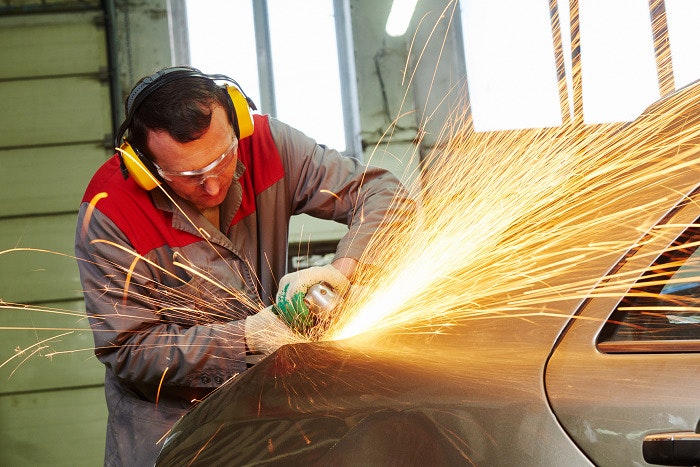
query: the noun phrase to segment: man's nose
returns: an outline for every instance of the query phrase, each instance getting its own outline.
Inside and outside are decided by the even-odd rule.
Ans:
[[[211,196],[218,194],[221,188],[221,184],[217,176],[211,176],[204,179],[202,183],[202,187],[207,194]]]

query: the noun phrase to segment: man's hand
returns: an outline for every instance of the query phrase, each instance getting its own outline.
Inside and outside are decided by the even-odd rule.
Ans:
[[[307,333],[315,324],[314,317],[310,315],[308,308],[303,301],[309,288],[315,284],[324,283],[330,287],[340,296],[344,295],[351,285],[346,276],[332,265],[317,267],[312,267],[287,274],[281,279],[276,299],[276,304],[273,309],[289,326],[303,334]]]
[[[245,321],[245,334],[246,344],[250,352],[267,355],[273,352],[283,345],[288,344],[302,342],[303,340],[299,335],[295,333],[271,311],[271,306],[260,311],[254,315],[248,316]]]

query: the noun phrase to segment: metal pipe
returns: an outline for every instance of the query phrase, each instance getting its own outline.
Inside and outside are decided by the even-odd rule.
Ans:
[[[102,4],[105,21],[109,75],[110,96],[112,121],[112,137],[110,140],[110,146],[124,116],[122,101],[122,92],[120,80],[116,29],[116,12],[114,0],[102,0]]]

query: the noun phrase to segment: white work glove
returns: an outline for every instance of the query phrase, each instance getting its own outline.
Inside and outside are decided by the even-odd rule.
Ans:
[[[245,321],[245,338],[248,349],[252,352],[267,355],[275,351],[282,345],[301,342],[301,337],[293,332],[290,328],[271,311],[271,306],[260,311],[254,315],[248,316]]]
[[[350,286],[348,278],[334,266],[330,265],[312,267],[286,274],[280,281],[274,311],[281,316],[283,320],[296,330],[305,334],[314,324],[314,319],[309,314],[308,308],[304,302],[308,289],[315,284],[324,283],[331,287],[337,295],[342,296],[346,293]]]

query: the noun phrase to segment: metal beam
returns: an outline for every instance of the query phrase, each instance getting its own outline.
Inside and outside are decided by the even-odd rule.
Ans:
[[[675,84],[673,72],[673,67],[665,5],[665,0],[649,0],[649,6],[656,61],[657,75],[660,94],[662,96],[672,93],[675,89]]]
[[[253,9],[258,70],[258,76],[261,100],[258,104],[261,111],[275,117],[277,116],[271,46],[269,26],[268,11],[267,0],[251,0]]]

